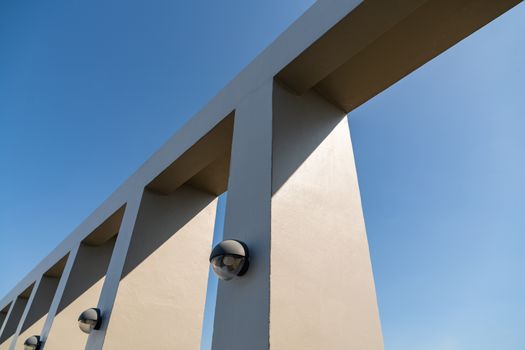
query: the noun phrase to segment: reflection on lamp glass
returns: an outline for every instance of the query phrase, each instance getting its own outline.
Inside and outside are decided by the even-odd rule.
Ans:
[[[90,308],[81,313],[78,319],[79,328],[85,333],[89,334],[93,330],[97,330],[100,328],[101,320],[101,314],[99,309],[95,308]]]
[[[25,340],[24,345],[24,350],[39,350],[41,346],[40,336],[36,335],[33,335]]]
[[[249,250],[246,244],[237,240],[226,240],[221,242],[214,247],[210,256],[210,261],[213,272],[221,279],[227,281],[239,276],[243,276],[247,271],[249,267]]]

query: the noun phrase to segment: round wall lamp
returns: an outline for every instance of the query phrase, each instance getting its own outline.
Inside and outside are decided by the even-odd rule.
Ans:
[[[100,310],[97,308],[90,308],[81,313],[78,319],[79,328],[85,333],[90,334],[94,330],[98,330],[100,327],[102,319]]]
[[[24,345],[24,350],[39,350],[41,346],[41,343],[40,336],[36,335],[33,335],[25,340]]]
[[[215,246],[212,251],[210,257],[210,263],[215,274],[222,280],[230,280],[238,276],[243,276],[247,271],[249,267],[249,250],[246,244],[237,240],[224,240]]]

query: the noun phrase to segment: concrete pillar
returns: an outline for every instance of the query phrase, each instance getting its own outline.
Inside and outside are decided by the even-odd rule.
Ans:
[[[114,248],[111,254],[106,276],[101,287],[97,307],[101,310],[102,318],[100,329],[89,334],[85,349],[94,350],[101,350],[104,342],[106,332],[110,319],[120,280],[124,266],[126,255],[128,250],[143,194],[142,189],[132,194],[126,204],[124,215],[120,224],[117,237]]]
[[[212,345],[212,350],[268,350],[269,330],[269,308],[270,286],[269,282],[270,264],[270,221],[271,175],[272,123],[272,99],[273,81],[271,80],[257,90],[247,95],[235,111],[234,131],[224,227],[224,239],[238,239],[245,242],[249,247],[253,262],[247,274],[241,279],[225,282],[220,280],[218,288]]]
[[[201,337],[209,266],[208,259],[212,241],[216,202],[216,197],[187,185],[184,185],[168,195],[162,195],[145,190],[129,248],[111,318],[107,331],[104,344],[104,350],[139,349],[175,349],[198,350]]]
[[[4,331],[6,331],[8,321],[13,311],[14,306],[14,302],[12,300],[1,312],[1,317],[2,321],[0,329],[0,346],[8,336],[4,337]]]
[[[35,288],[35,284],[38,284],[38,280],[30,286],[13,301],[0,335],[0,350],[4,350],[11,349],[11,344],[16,341],[16,339],[20,330],[20,325],[23,321],[27,313],[27,308],[34,296]]]
[[[82,311],[92,307],[96,307],[105,278],[109,263],[115,244],[115,237],[98,246],[92,246],[82,243],[79,247],[59,304],[49,332],[45,339],[45,348],[51,350],[81,349],[86,345],[87,335],[81,332],[78,326],[78,317]]]
[[[28,298],[22,314],[19,321],[15,331],[10,341],[5,343],[6,345],[10,342],[8,350],[14,350],[17,342],[19,335],[26,320],[30,309],[34,302],[36,293],[38,289],[41,284],[43,276],[35,282],[32,288],[29,298]]]
[[[62,259],[67,259],[63,270],[59,275],[58,273],[56,277],[60,279],[52,301],[45,321],[42,328],[41,334],[41,339],[43,343],[41,347],[41,350],[45,349],[46,342],[54,320],[58,310],[71,272],[73,268],[76,257],[79,250],[79,245],[77,245]]]
[[[0,335],[1,335],[4,323],[7,317],[7,313],[8,313],[11,306],[11,304],[7,304],[0,312]]]
[[[44,275],[41,279],[32,302],[23,323],[20,328],[19,334],[16,341],[13,342],[12,349],[22,348],[24,341],[31,336],[36,335],[41,335],[42,330],[55,293],[59,282],[59,278],[53,277],[49,277]]]
[[[212,350],[237,350],[334,349],[379,350],[383,347],[372,273],[350,137],[345,113],[315,93],[310,91],[300,96],[291,93],[277,83],[269,82],[244,99],[236,110],[224,237],[239,239],[247,243],[252,253],[251,266],[247,275],[237,280],[219,283]]]

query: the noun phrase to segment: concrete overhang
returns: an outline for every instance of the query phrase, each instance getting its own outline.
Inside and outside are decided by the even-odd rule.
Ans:
[[[276,77],[294,91],[301,94],[312,88],[348,113],[458,42],[519,3],[519,0],[368,0],[363,2],[279,72]]]
[[[350,111],[390,86],[437,55],[519,3],[519,0],[319,0],[245,68],[206,105],[181,128],[45,258],[0,300],[0,320],[4,317],[7,306],[45,274],[59,275],[66,256],[81,244],[97,246],[116,235],[124,213],[123,209],[127,202],[144,189],[167,195],[185,183],[208,193],[217,195],[227,190],[227,184],[235,110],[244,97],[275,77],[299,95],[312,88],[346,112]]]

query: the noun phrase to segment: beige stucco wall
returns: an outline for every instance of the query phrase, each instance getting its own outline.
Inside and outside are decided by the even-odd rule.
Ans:
[[[9,349],[11,343],[13,339],[13,335],[11,335],[1,344],[0,345],[0,350],[5,350]]]
[[[215,216],[216,200],[212,195],[184,186],[168,196],[154,194],[146,191],[144,195],[134,231],[124,270],[125,277],[121,281],[105,340],[104,349],[110,350],[131,349],[176,349],[195,350],[199,349],[201,335],[209,265],[208,259],[211,248]]]
[[[58,310],[58,312],[53,321],[49,335],[45,343],[45,350],[65,350],[84,349],[87,339],[87,335],[80,330],[78,326],[78,317],[82,311],[97,306],[98,302],[113,249],[116,241],[116,237],[114,237],[99,246],[93,246],[81,245],[76,256],[68,281],[64,290]]]
[[[68,350],[83,349],[87,340],[87,335],[80,330],[78,326],[78,318],[81,312],[92,307],[96,307],[104,279],[104,277],[96,283],[76,299],[55,317],[50,333],[45,345],[46,350]]]
[[[300,97],[290,94],[277,85],[274,95],[274,147],[272,215],[270,317],[270,349],[275,350],[301,349],[306,350],[378,350],[383,348],[371,266],[354,161],[347,120],[343,113],[312,92]]]
[[[14,349],[22,349],[24,341],[31,336],[36,335],[40,335],[47,316],[47,314],[46,314],[38,320],[32,325],[20,334],[17,340],[17,345]]]
[[[9,347],[12,341],[13,337],[14,336],[10,336],[1,344],[0,345],[0,350],[7,350]]]

